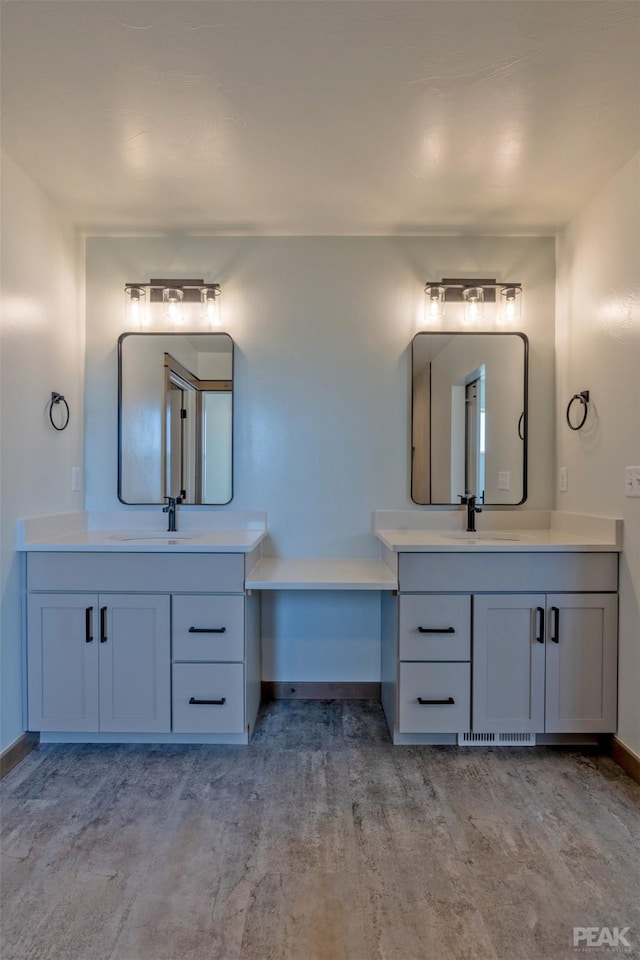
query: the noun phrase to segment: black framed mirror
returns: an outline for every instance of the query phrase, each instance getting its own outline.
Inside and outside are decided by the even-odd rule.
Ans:
[[[233,495],[233,381],[234,347],[232,338],[226,333],[125,333],[118,339],[118,497],[124,504],[162,504],[167,497],[180,497],[185,504],[229,504]]]
[[[522,333],[423,332],[416,335],[412,342],[411,496],[414,503],[440,505],[459,503],[462,495],[475,494],[480,504],[515,505],[523,503],[527,496],[528,360],[528,338]]]

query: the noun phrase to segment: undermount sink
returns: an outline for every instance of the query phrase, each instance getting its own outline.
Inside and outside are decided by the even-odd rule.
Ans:
[[[525,535],[512,533],[487,533],[464,532],[460,533],[443,533],[443,537],[447,539],[464,541],[469,543],[482,542],[521,542],[531,538]]]
[[[201,537],[201,533],[190,533],[159,531],[151,530],[151,531],[112,535],[110,539],[121,542],[140,541],[145,541],[152,540],[158,542],[167,542],[171,543],[179,541],[187,541],[197,539]]]

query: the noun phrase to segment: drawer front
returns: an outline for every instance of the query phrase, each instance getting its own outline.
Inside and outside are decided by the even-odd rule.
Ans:
[[[27,554],[27,589],[52,591],[139,592],[165,593],[192,591],[244,592],[244,558],[242,554],[131,553],[117,551],[112,553],[86,552],[36,552]]]
[[[454,552],[448,553],[399,553],[399,586],[401,592],[448,592],[453,590],[473,592],[597,592],[616,591],[618,587],[618,557],[616,553],[522,552],[503,553],[497,552],[477,552],[471,553]]]
[[[181,596],[173,596],[172,626],[173,630],[173,660],[224,661],[242,661],[244,657],[244,598],[240,596]]]
[[[452,595],[401,595],[399,621],[399,659],[405,660],[468,661],[470,656],[471,595],[458,596]]]
[[[467,732],[470,728],[470,663],[439,663],[400,663],[399,703],[399,733],[450,733]],[[420,699],[431,701],[444,701],[444,703],[419,703]]]
[[[244,733],[244,669],[242,664],[173,664],[173,731],[180,733]],[[198,701],[219,701],[211,703],[190,703],[192,699]]]

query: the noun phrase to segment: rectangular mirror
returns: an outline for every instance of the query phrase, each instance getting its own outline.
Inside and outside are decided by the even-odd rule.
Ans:
[[[527,495],[527,430],[528,338],[520,333],[418,333],[412,341],[412,438],[411,497],[416,504],[459,504],[461,494],[476,494],[479,504],[512,505],[523,503]]]
[[[226,504],[232,499],[233,391],[233,339],[226,333],[125,333],[118,339],[118,497],[125,504],[160,504],[169,496],[180,497],[187,504]]]

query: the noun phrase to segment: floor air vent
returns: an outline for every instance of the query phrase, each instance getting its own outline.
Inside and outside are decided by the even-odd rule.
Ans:
[[[458,734],[458,746],[536,746],[536,735],[528,733],[498,733],[490,732],[486,733],[478,732],[471,732]]]

